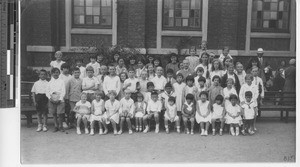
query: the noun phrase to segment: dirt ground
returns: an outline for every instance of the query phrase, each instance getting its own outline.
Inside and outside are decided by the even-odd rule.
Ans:
[[[155,134],[153,130],[146,134],[140,133],[136,133],[129,135],[127,131],[121,135],[115,136],[110,132],[108,135],[102,136],[97,135],[91,136],[83,134],[77,135],[75,129],[67,130],[68,134],[60,132],[53,133],[53,124],[51,120],[49,122],[49,132],[35,132],[36,126],[27,129],[25,120],[21,120],[21,163],[28,164],[44,164],[87,163],[91,164],[100,163],[193,163],[216,162],[295,162],[296,146],[296,127],[295,118],[288,123],[281,122],[278,118],[261,118],[257,124],[258,132],[253,136],[230,136],[227,132],[222,136],[217,135],[213,137],[210,133],[208,137],[200,136],[199,132],[194,135],[178,134],[174,132],[167,134],[161,130],[159,134]]]

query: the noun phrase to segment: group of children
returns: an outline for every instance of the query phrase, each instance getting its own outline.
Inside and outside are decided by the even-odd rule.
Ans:
[[[181,133],[181,123],[183,122],[185,134],[194,134],[195,123],[200,124],[201,135],[207,136],[210,123],[212,127],[212,135],[216,135],[216,123],[220,122],[219,136],[223,134],[224,124],[230,125],[230,134],[237,137],[241,131],[244,136],[246,133],[255,134],[255,120],[260,102],[264,95],[263,83],[258,74],[258,67],[254,62],[250,73],[246,74],[241,63],[237,62],[235,66],[232,59],[225,47],[219,59],[204,51],[198,58],[194,52],[179,64],[176,54],[170,54],[170,63],[163,69],[160,61],[149,54],[147,63],[142,59],[131,58],[127,64],[125,59],[115,54],[112,61],[107,61],[102,54],[90,58],[90,63],[83,67],[82,60],[76,60],[76,67],[72,69],[72,76],[70,72],[70,66],[62,60],[62,52],[58,51],[55,55],[56,60],[51,62],[51,79],[48,83],[46,70],[40,70],[39,79],[32,87],[33,101],[36,106],[38,115],[38,132],[47,130],[47,115],[49,111],[54,116],[54,132],[63,131],[67,127],[77,126],[77,134],[81,134],[81,125],[83,121],[85,134],[94,135],[97,122],[100,135],[108,133],[108,124],[112,125],[114,135],[122,134],[126,122],[129,134],[136,132],[148,133],[153,117],[155,124],[155,132],[158,133],[160,129],[160,124],[164,124],[165,133],[170,133],[170,123],[175,123],[176,132]]]

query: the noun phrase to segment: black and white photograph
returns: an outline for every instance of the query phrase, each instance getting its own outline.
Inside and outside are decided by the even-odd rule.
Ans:
[[[16,120],[17,128],[15,139],[9,144],[19,143],[15,146],[19,149],[17,165],[86,164],[176,164],[241,163],[254,164],[280,163],[284,165],[296,165],[298,153],[296,157],[296,100],[296,56],[296,21],[298,1],[294,0],[11,0],[0,0],[1,32],[1,108],[16,108],[16,118],[1,113],[0,118],[6,120],[0,125],[11,134],[10,126],[4,123]]]

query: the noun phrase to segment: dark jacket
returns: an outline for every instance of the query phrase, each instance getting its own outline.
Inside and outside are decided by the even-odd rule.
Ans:
[[[235,80],[235,84],[234,85],[237,92],[238,95],[239,93],[241,86],[237,75],[234,73]],[[221,85],[224,89],[227,85],[228,74],[227,73],[222,77],[221,81]]]

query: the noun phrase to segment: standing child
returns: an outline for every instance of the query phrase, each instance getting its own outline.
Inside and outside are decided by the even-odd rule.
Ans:
[[[99,73],[100,64],[97,62],[95,61],[97,60],[96,56],[91,56],[90,59],[90,63],[89,63],[86,65],[87,67],[90,66],[93,68],[94,72],[93,76],[94,75],[95,77],[100,74]]]
[[[153,65],[153,69],[154,67],[154,62],[153,64],[154,58],[154,56],[152,55],[147,55],[148,61],[147,65],[146,63],[146,68],[150,67],[149,66],[149,65]]]
[[[246,73],[243,68],[243,64],[239,62],[237,62],[236,65],[236,71],[235,72],[238,77],[240,84],[241,85],[245,84],[245,79]]]
[[[64,97],[66,92],[65,88],[65,84],[63,80],[61,79],[59,79],[60,71],[58,68],[52,68],[51,73],[52,77],[50,81],[49,82],[46,95],[49,99],[49,111],[52,115],[53,113],[54,125],[55,127],[53,132],[57,132],[59,130],[64,133],[64,129],[62,123],[64,116],[65,108]]]
[[[120,100],[119,116],[121,121],[120,124],[120,131],[118,133],[119,135],[123,133],[123,128],[124,122],[126,119],[128,130],[129,128],[129,134],[132,134],[131,119],[133,118],[134,110],[134,102],[131,98],[131,91],[127,89],[123,92],[125,92],[125,97]]]
[[[196,109],[196,113],[195,117],[198,124],[200,123],[201,132],[201,136],[207,136],[208,134],[208,129],[211,122],[211,107],[210,102],[206,99],[208,99],[208,93],[204,91],[202,92],[201,92],[199,96],[200,96],[200,100],[197,101]]]
[[[95,90],[96,92],[99,88],[99,84],[100,85],[98,80],[94,75],[94,68],[90,66],[89,65],[86,69],[87,75],[87,77],[83,79],[82,83],[82,87],[83,93],[84,91],[87,95],[87,100],[91,103],[95,98],[95,94],[94,96]]]
[[[205,83],[206,83],[206,79],[205,78],[201,76],[202,77],[199,77],[196,83],[198,83],[197,86],[198,84],[197,90],[198,88],[198,93],[201,93],[203,91],[208,91],[208,89]]]
[[[189,68],[191,69],[195,69],[199,64],[199,58],[200,57],[196,56],[196,48],[197,47],[193,46],[190,48],[190,56],[188,56],[184,59],[187,59],[189,62]]]
[[[117,52],[116,54],[114,54],[112,61],[111,59],[111,63],[113,66],[117,66],[118,64],[118,63],[120,56]]]
[[[116,68],[114,66],[110,65],[109,66],[109,75],[104,78],[103,85],[103,90],[106,96],[109,96],[109,91],[115,91],[116,95],[118,95],[121,89],[121,84],[119,76],[116,75]]]
[[[184,127],[186,134],[187,134],[191,133],[193,136],[194,132],[194,128],[195,120],[196,109],[194,97],[192,94],[187,94],[185,103],[183,104],[182,113],[182,118],[184,123]],[[192,122],[191,123],[191,130],[189,133],[188,125],[188,121]]]
[[[116,91],[112,90],[108,93],[109,98],[110,99],[105,102],[105,107],[107,115],[107,122],[112,124],[113,129],[114,133],[114,135],[117,135],[117,124],[119,124],[119,114],[120,102],[114,98],[118,95],[117,94]]]
[[[184,89],[186,85],[183,81],[183,76],[180,72],[179,74],[177,74],[176,80],[177,82],[173,84],[174,91],[175,91],[176,99],[177,115],[179,116],[179,120],[181,117],[182,105],[183,97],[182,92],[183,94],[183,89]]]
[[[78,76],[82,79],[86,77],[86,68],[82,66],[83,60],[81,59],[77,59],[76,62],[76,68],[79,68],[80,70],[80,76]]]
[[[149,64],[148,67],[147,72],[148,70],[148,80],[151,81],[156,75],[154,69],[154,65],[153,64]]]
[[[135,101],[136,101],[136,97],[137,87],[139,87],[139,81],[136,77],[135,79],[135,70],[133,68],[129,68],[128,73],[128,80],[127,78],[124,82],[123,88],[121,89],[125,90],[127,89],[131,94],[131,98]]]
[[[244,127],[242,131],[243,135],[244,135],[246,130],[248,129],[248,133],[252,135],[253,133],[254,135],[254,118],[255,118],[258,111],[257,105],[256,101],[252,99],[252,93],[251,91],[247,91],[246,93],[245,91],[245,96],[246,102],[241,106],[242,108],[242,113],[244,121]]]
[[[96,99],[92,101],[91,114],[90,123],[91,121],[91,130],[90,135],[94,135],[94,126],[96,121],[100,122],[99,123],[99,135],[106,134],[107,134],[108,130],[106,123],[107,119],[107,115],[105,111],[104,100],[103,101],[104,96],[102,93],[98,92],[96,94]],[[104,133],[103,130],[103,126],[104,128]]]
[[[42,69],[39,74],[39,80],[35,82],[31,90],[32,94],[33,101],[34,105],[36,108],[37,113],[38,127],[36,131],[39,132],[43,130],[45,133],[48,129],[47,128],[47,123],[48,107],[47,109],[48,100],[47,96],[46,96],[48,84],[49,84],[47,80],[46,81],[47,71]],[[43,123],[42,121],[43,119]]]
[[[209,101],[213,103],[217,95],[222,95],[223,97],[223,89],[220,85],[220,77],[218,76],[214,76],[212,82],[213,80],[213,83],[211,87],[209,89],[209,95],[208,97]]]
[[[154,86],[153,82],[148,82],[147,85],[147,93],[146,91],[144,101],[148,104],[151,99],[151,92],[155,91],[154,90]]]
[[[145,125],[146,129],[142,132],[147,133],[149,130],[149,126],[147,122],[147,120],[152,119],[150,118],[154,117],[156,125],[155,132],[156,133],[160,132],[159,131],[159,113],[161,112],[162,106],[161,101],[158,100],[158,93],[156,91],[152,91],[154,92],[151,92],[151,100],[149,100],[147,107],[147,115],[143,118]]]
[[[233,59],[231,55],[229,54],[229,50],[230,51],[228,46],[224,46],[222,52],[222,53],[219,58],[220,61],[223,62],[224,58],[229,57],[227,58]]]
[[[245,92],[247,91],[251,91],[252,93],[253,100],[256,100],[258,97],[258,89],[252,84],[253,78],[252,74],[247,74],[245,77],[245,82],[244,86],[243,84],[239,93],[239,99],[242,106],[246,101],[245,96]]]
[[[154,71],[158,70],[157,69],[157,67],[161,67],[162,65],[160,59],[156,58],[153,63],[154,67]]]
[[[237,92],[238,94],[240,90],[241,85],[240,87],[240,83],[238,77],[234,72],[234,67],[233,63],[230,63],[228,66],[228,68],[226,74],[225,73],[221,80],[221,85],[224,89],[227,85],[227,80],[228,78],[232,78],[234,82],[234,85],[233,85],[235,89]]]
[[[56,53],[55,51],[55,56],[56,60],[50,62],[51,69],[56,68],[61,69],[61,65],[65,63],[66,62],[62,61],[62,59],[63,53],[61,51],[57,51]]]
[[[162,107],[164,109],[166,109],[166,107],[168,104],[168,99],[171,97],[176,97],[176,95],[174,91],[173,92],[173,88],[171,84],[169,83],[168,82],[165,86],[165,88],[164,92],[161,93]]]
[[[163,92],[165,85],[167,82],[166,78],[163,75],[163,68],[159,66],[158,66],[156,70],[156,76],[151,80],[154,84],[155,88],[154,86],[154,91],[155,89],[158,93],[159,94]]]
[[[199,88],[199,84],[198,81],[200,77],[203,77],[204,70],[203,67],[198,67],[196,71],[196,75],[194,79],[195,86],[198,88]],[[205,87],[209,87],[209,83],[211,83],[209,81],[211,80],[207,79],[207,81],[205,77],[204,77],[206,81],[203,83],[205,83]]]
[[[128,69],[131,68],[133,68],[135,71],[138,67],[136,63],[136,57],[134,56],[130,56],[129,59],[129,64]]]
[[[237,104],[238,100],[238,97],[236,95],[232,94],[233,95],[230,95],[229,99],[231,103],[227,106],[226,111],[226,123],[229,124],[230,124],[230,129],[231,135],[236,136],[240,135],[239,134],[239,127],[241,123],[242,120],[241,115],[241,107]],[[235,127],[235,132],[234,130]]]
[[[103,54],[101,53],[100,52],[97,56],[97,62],[98,62],[100,66],[107,65],[108,62],[107,59],[105,59]]]
[[[143,59],[139,59],[137,63],[136,73],[136,77],[139,78],[141,78],[141,75],[143,71],[146,71],[146,66],[145,68]]]
[[[226,86],[223,90],[223,93],[225,101],[225,108],[227,108],[228,104],[230,104],[229,98],[231,94],[233,94],[237,95],[237,93],[234,87],[233,88],[234,82],[232,78],[228,78],[227,81],[227,88]]]
[[[179,71],[176,72],[176,74],[180,73],[178,72],[184,69],[184,66],[183,61],[179,63]]]
[[[196,86],[194,86],[194,77],[192,76],[187,76],[186,81],[187,84],[186,85],[183,90],[183,99],[182,103],[184,103],[185,98],[187,94],[193,94],[195,98],[198,94],[198,90]],[[197,101],[197,98],[194,99]]]
[[[172,69],[174,73],[173,76],[173,77],[177,77],[176,76],[177,71],[181,70],[179,68],[179,64],[177,60],[177,55],[175,53],[171,53],[170,56],[170,63],[167,64],[165,69],[168,71],[168,69]]]
[[[225,109],[223,105],[223,101],[224,99],[222,95],[217,95],[215,99],[215,103],[212,106],[212,121],[211,119],[212,125],[212,133],[214,137],[216,130],[215,125],[216,121],[220,121],[221,123],[219,133],[220,136],[222,136],[223,132],[222,134],[223,130],[225,121],[224,117],[225,115]]]
[[[66,87],[66,93],[68,97],[71,111],[70,112],[68,119],[69,127],[71,128],[73,125],[74,127],[75,113],[73,110],[74,109],[77,102],[80,101],[80,96],[82,92],[82,83],[83,79],[80,78],[80,70],[79,68],[75,68],[73,71],[73,76],[69,81]]]
[[[169,128],[168,124],[170,120],[171,124],[173,122],[175,122],[176,126],[177,132],[180,133],[180,126],[179,117],[177,115],[177,110],[175,102],[175,97],[172,97],[172,96],[168,98],[168,101],[166,106],[166,110],[164,116],[164,121],[166,132],[167,133],[169,133]]]
[[[147,105],[146,102],[142,101],[144,100],[144,97],[142,93],[137,93],[137,102],[135,104],[135,111],[134,115],[136,124],[136,132],[142,132],[143,128],[142,130],[142,124],[143,118],[146,114],[146,109]],[[146,124],[145,122],[144,124]]]
[[[211,80],[215,75],[218,75],[221,79],[224,74],[225,73],[223,69],[221,61],[217,59],[214,59],[212,62],[211,73],[210,71],[210,76]]]
[[[98,79],[100,87],[99,85],[99,91],[102,92],[103,92],[103,83],[105,76],[109,75],[108,74],[108,70],[106,65],[103,65],[100,67],[99,74],[96,78]]]
[[[122,90],[123,86],[124,88],[124,83],[126,79],[127,81],[128,77],[127,73],[123,72],[119,74],[120,82],[120,87],[121,87],[118,97],[118,99],[121,99],[126,96],[125,95],[123,88]]]
[[[118,63],[119,64],[115,67],[116,69],[116,74],[118,75],[122,72],[123,72],[127,73],[127,69],[125,65],[125,60],[123,58],[119,58]]]
[[[176,84],[176,80],[172,77],[174,76],[174,71],[171,69],[167,69],[167,78],[166,78],[168,83],[171,83],[172,86],[175,82]]]
[[[81,100],[76,103],[74,110],[76,112],[77,124],[77,134],[81,134],[80,125],[82,120],[83,124],[84,122],[85,134],[89,134],[88,125],[88,120],[90,119],[91,109],[91,103],[87,101],[87,94],[83,92],[81,95]]]
[[[139,80],[139,92],[143,94],[144,98],[145,96],[145,95],[147,91],[147,84],[149,81],[147,78],[148,73],[146,72],[148,71],[143,70],[141,73],[141,78]]]

